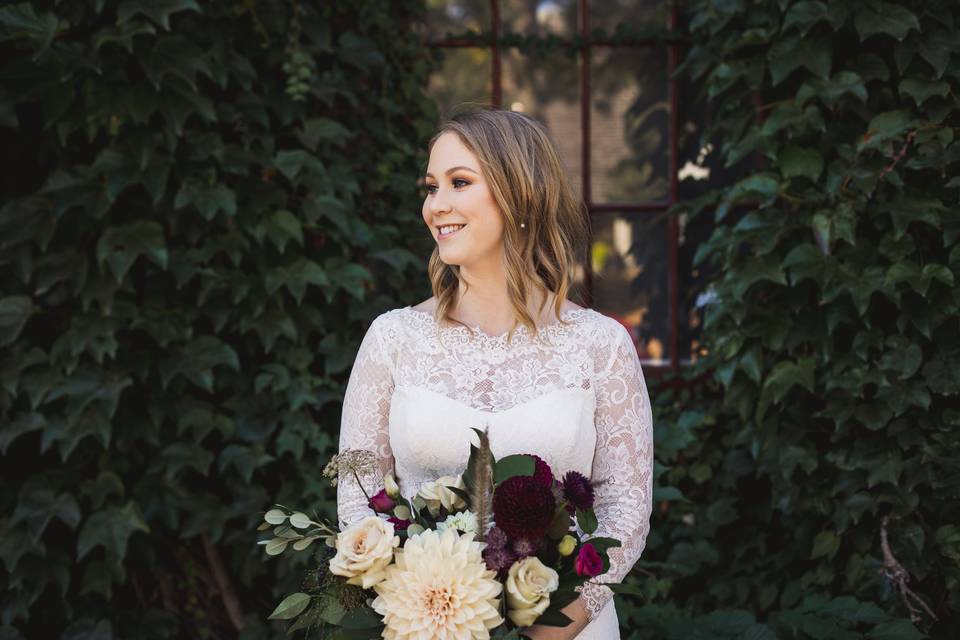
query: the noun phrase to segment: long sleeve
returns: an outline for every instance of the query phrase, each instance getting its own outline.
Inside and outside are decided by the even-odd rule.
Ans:
[[[394,389],[393,366],[382,336],[382,316],[373,320],[361,343],[348,382],[343,403],[339,443],[339,452],[349,449],[357,449],[373,452],[376,460],[375,468],[359,476],[365,490],[371,495],[382,488],[383,475],[393,468],[393,456],[389,442],[388,426],[391,397]],[[337,485],[337,510],[340,529],[362,518],[375,512],[367,506],[367,500],[352,473],[341,473]]]
[[[609,571],[585,583],[581,590],[581,595],[586,604],[589,618],[593,620],[614,594],[611,589],[600,583],[621,583],[642,554],[649,530],[652,507],[653,450],[652,415],[648,393],[636,348],[625,328],[618,323],[611,348],[604,351],[609,360],[598,376],[595,421],[597,440],[593,462],[592,481],[596,483],[594,507],[598,522],[598,529],[592,536],[617,538],[623,546],[609,549],[610,565]]]

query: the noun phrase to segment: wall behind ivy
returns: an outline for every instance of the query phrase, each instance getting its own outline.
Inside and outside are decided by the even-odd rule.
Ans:
[[[366,321],[399,302],[391,296],[427,287],[416,183],[437,112],[423,91],[432,62],[409,26],[423,20],[421,1],[348,3],[63,0],[55,2],[5,4],[0,10],[0,144],[6,153],[0,189],[0,638],[220,638],[245,625],[248,637],[266,637],[261,621],[300,572],[265,560],[253,530],[262,509],[274,502],[314,506],[333,517],[336,498],[319,473],[336,446],[342,388]]]

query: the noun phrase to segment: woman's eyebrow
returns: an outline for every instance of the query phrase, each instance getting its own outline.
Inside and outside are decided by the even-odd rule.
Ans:
[[[473,173],[478,173],[471,168],[464,166],[456,166],[446,170],[445,175],[448,175],[459,169],[467,170]],[[425,175],[427,177],[434,177],[432,173],[427,172]]]

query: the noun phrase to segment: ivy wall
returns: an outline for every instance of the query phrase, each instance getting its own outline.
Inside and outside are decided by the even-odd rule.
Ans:
[[[323,465],[335,450],[343,385],[368,320],[426,284],[416,183],[437,112],[423,92],[431,62],[408,26],[422,19],[420,2],[246,2],[67,0],[3,5],[0,12],[0,147],[6,151],[0,191],[0,638],[222,638],[243,626],[247,637],[263,638],[266,617],[280,594],[299,579],[299,570],[266,561],[253,528],[273,501],[314,504],[329,516],[335,513],[334,491],[320,478]]]
[[[949,2],[691,0],[686,5],[689,47],[681,72],[701,84],[700,98],[711,105],[710,141],[716,166],[748,165],[743,179],[674,209],[677,215],[711,218],[715,231],[697,252],[696,264],[714,267],[703,331],[709,355],[658,395],[659,511],[638,582],[648,589],[648,601],[630,612],[639,637],[922,638],[960,637],[960,286],[960,4]]]

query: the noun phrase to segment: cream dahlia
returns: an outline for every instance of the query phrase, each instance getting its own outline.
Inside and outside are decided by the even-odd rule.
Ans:
[[[496,572],[488,570],[481,555],[485,543],[473,541],[473,534],[459,534],[456,529],[449,528],[441,532],[431,530],[409,537],[404,546],[394,552],[395,562],[387,567],[385,579],[374,586],[377,595],[372,604],[373,609],[382,616],[385,626],[383,637],[388,640],[416,640],[427,638],[440,640],[489,639],[491,630],[504,622],[498,611],[502,584],[496,580]]]

